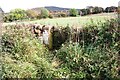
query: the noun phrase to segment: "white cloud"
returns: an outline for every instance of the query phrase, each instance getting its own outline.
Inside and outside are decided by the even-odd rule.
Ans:
[[[104,7],[111,6],[117,6],[119,1],[120,0],[0,0],[0,5],[5,12],[7,12],[11,10],[11,9],[20,8],[25,9],[37,7],[52,6],[64,7],[71,8],[85,8],[87,6],[92,6],[90,5],[95,6],[100,6],[106,8]]]

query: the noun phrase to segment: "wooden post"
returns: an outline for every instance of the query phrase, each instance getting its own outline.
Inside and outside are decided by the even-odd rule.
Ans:
[[[51,51],[53,48],[53,39],[54,29],[54,25],[53,27],[49,29],[49,36],[48,40],[49,46],[48,46]]]

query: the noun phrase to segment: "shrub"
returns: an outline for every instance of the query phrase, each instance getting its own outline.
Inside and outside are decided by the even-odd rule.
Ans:
[[[79,31],[79,42],[80,44],[84,44],[84,46],[86,46],[90,44],[94,45],[95,46],[99,45],[99,47],[104,47],[102,46],[111,47],[116,44],[115,42],[119,43],[118,42],[119,33],[118,35],[119,31],[118,30],[119,25],[118,27],[118,20],[109,20],[104,23],[98,22],[98,24],[94,24],[94,23],[86,25],[89,27],[84,27],[83,29]]]
[[[28,17],[29,18],[33,19],[37,18],[38,15],[37,12],[36,12],[32,10],[27,10],[26,13]]]
[[[109,7],[107,7],[105,8],[105,12],[110,13],[108,12],[113,12],[117,11],[117,7],[113,6]]]
[[[78,15],[78,11],[75,9],[71,9],[69,10],[70,16],[77,16]]]
[[[77,43],[70,43],[72,42],[66,44],[61,47],[61,49],[57,50],[56,53],[55,52],[57,58],[61,60],[59,61],[62,62],[59,67],[62,72],[63,73],[58,73],[62,75],[62,77],[75,78],[75,79],[79,78],[86,79],[118,79],[119,73],[118,69],[119,67],[118,58],[119,48],[120,50],[119,43],[119,39],[118,39],[120,35],[119,36],[119,31],[118,26],[119,28],[118,21],[116,20],[109,20],[104,23],[99,22],[97,25],[93,23],[91,25],[87,25],[88,27],[83,28],[81,34],[80,32],[80,37],[79,41],[81,42]]]
[[[16,26],[11,25],[13,26],[8,26],[6,27],[6,31],[2,36],[2,54],[4,59],[2,60],[3,64],[3,71],[2,69],[3,74],[2,77],[5,78],[48,78],[52,77],[53,71],[53,69],[51,65],[50,64],[48,54],[48,50],[41,44],[40,43],[38,39],[34,38],[34,37],[29,31],[30,28],[28,27],[23,26],[25,25],[19,26],[14,25]]]
[[[48,18],[49,16],[49,11],[45,8],[41,8],[40,18]]]
[[[87,15],[91,12],[90,11],[89,9],[82,9],[80,10],[81,12],[81,16]]]
[[[61,27],[60,29],[53,29],[53,33],[52,31],[50,35],[52,40],[50,43],[53,44],[50,46],[54,49],[59,49],[59,46],[60,48],[62,44],[69,40],[70,34],[70,30],[69,26],[65,27]]]
[[[2,36],[2,60],[3,64],[2,69],[3,67],[3,72],[2,77],[5,78],[23,78],[27,77],[38,78],[43,78],[47,79],[54,78],[59,78],[86,79],[91,80],[98,79],[102,80],[107,79],[116,80],[118,77],[118,80],[119,80],[119,60],[119,55],[118,55],[120,51],[119,42],[120,44],[119,37],[120,37],[119,30],[118,20],[109,20],[104,23],[99,22],[96,24],[91,18],[91,24],[85,25],[87,26],[83,28],[78,31],[79,33],[79,41],[77,42],[72,42],[70,39],[71,34],[71,30],[69,26],[60,28],[60,30],[55,28],[51,28],[50,41],[50,47],[53,48],[59,47],[59,49],[57,50],[49,51],[41,44],[40,43],[38,39],[36,38],[29,32],[30,28],[29,26],[27,27],[24,25],[7,26],[5,31]],[[56,60],[57,66],[52,65],[55,58]]]
[[[65,67],[66,69],[63,73],[66,73],[68,77],[69,78],[73,78],[90,79],[106,79],[104,78],[109,79],[113,79],[117,78],[118,75],[117,70],[117,66],[118,66],[116,58],[117,56],[117,51],[113,49],[110,49],[110,53],[107,49],[104,49],[104,48],[100,50],[100,49],[93,46],[90,46],[90,45],[86,48],[81,47],[79,44],[70,44],[68,45],[64,45],[61,49],[57,51],[56,56],[57,57],[61,60],[62,64],[61,63],[60,68],[64,69]],[[67,77],[64,74],[63,75],[63,77]],[[112,50],[112,54],[111,52]]]
[[[49,14],[49,18],[51,18],[51,19],[55,17],[51,14]]]
[[[67,17],[67,14],[62,12],[61,13],[60,12],[58,16],[61,17]]]
[[[11,10],[9,14],[11,15],[13,21],[14,20],[22,20],[26,18],[26,14],[25,10],[19,9],[13,9],[15,10]]]
[[[3,17],[3,21],[6,22],[8,21],[8,16],[4,15]]]

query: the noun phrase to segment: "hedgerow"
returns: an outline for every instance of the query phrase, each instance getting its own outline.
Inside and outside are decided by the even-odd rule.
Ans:
[[[48,79],[48,78],[52,80],[52,78],[57,79],[61,78],[76,79],[81,79],[92,80],[96,79],[105,80],[119,80],[119,59],[120,41],[119,42],[120,33],[119,28],[120,26],[117,19],[113,20],[109,20],[104,23],[99,22],[96,24],[92,23],[87,25],[79,31],[79,40],[76,42],[72,42],[71,37],[70,39],[71,35],[70,28],[67,27],[62,29],[63,32],[65,37],[64,36],[63,42],[61,38],[58,38],[59,40],[58,42],[57,40],[57,34],[53,36],[54,46],[54,50],[53,51],[49,51],[44,45],[40,43],[39,39],[34,36],[30,31],[30,27],[27,27],[23,25],[21,26],[8,26],[4,27],[6,28],[2,36],[2,77],[5,78],[43,78]],[[55,47],[58,47],[59,44],[57,44],[59,41],[60,45],[57,49]],[[66,43],[61,43],[64,42]]]

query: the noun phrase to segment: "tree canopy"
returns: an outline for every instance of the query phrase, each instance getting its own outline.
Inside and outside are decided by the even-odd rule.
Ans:
[[[78,15],[78,11],[77,10],[73,8],[74,9],[71,9],[69,10],[70,16],[77,16]]]
[[[11,10],[9,16],[14,20],[21,20],[26,18],[26,14],[25,10],[21,9],[17,9],[19,8]]]
[[[49,11],[45,8],[41,8],[41,11],[40,18],[45,18],[49,17]]]

